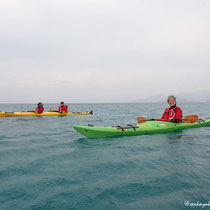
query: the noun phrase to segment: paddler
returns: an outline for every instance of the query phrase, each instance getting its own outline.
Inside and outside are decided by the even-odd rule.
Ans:
[[[171,121],[180,122],[182,121],[178,119],[182,119],[183,115],[182,114],[182,110],[181,108],[176,106],[176,97],[174,95],[170,95],[169,97],[168,95],[167,101],[170,107],[165,109],[165,110],[161,118],[162,120]]]
[[[36,107],[35,112],[36,113],[40,114],[44,112],[44,108],[42,103],[40,101],[37,105],[37,109]]]
[[[62,113],[67,113],[68,111],[68,106],[64,104],[63,100],[60,104],[59,109],[58,111]]]

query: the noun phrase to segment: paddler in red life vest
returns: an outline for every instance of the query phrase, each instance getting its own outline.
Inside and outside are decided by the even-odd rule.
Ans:
[[[63,102],[61,102],[59,108],[59,110],[58,111],[62,113],[67,113],[68,111],[68,106],[63,104],[65,103]]]
[[[181,108],[176,106],[176,100],[175,96],[171,95],[170,95],[167,100],[169,105],[170,105],[170,107],[165,109],[165,110],[161,118],[162,120],[171,121],[177,122],[181,122],[182,117],[183,117]]]
[[[36,107],[35,112],[36,113],[40,114],[43,113],[44,109],[43,105],[40,101],[37,105],[37,109]]]

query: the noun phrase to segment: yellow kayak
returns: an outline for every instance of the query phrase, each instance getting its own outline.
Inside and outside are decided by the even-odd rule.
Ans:
[[[50,111],[44,112],[40,114],[36,113],[32,111],[28,111],[16,112],[4,112],[0,111],[0,117],[9,117],[16,116],[14,117],[30,116],[58,116],[75,115],[89,115],[94,113],[92,111],[88,112],[73,112],[61,113],[57,111]]]

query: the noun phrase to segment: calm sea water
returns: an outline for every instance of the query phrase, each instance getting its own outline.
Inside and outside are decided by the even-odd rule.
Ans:
[[[75,131],[72,126],[76,124],[86,125],[91,124],[104,126],[123,125],[136,122],[137,115],[148,118],[160,117],[167,104],[68,104],[71,111],[88,111],[93,110],[93,115],[87,116],[41,117],[21,117],[0,118],[0,209],[74,209],[83,210],[106,209],[110,210],[121,209],[125,210],[134,209],[191,209],[183,204],[187,200],[193,203],[208,203],[210,199],[210,127],[190,129],[172,133],[126,137],[87,139]],[[210,117],[210,104],[182,104],[181,106],[184,112],[184,116],[191,114],[197,114],[201,118]],[[0,110],[7,111],[16,111],[31,110],[36,107],[31,104],[15,104],[11,105],[0,105]],[[56,109],[59,105],[53,104],[45,104],[45,110]]]

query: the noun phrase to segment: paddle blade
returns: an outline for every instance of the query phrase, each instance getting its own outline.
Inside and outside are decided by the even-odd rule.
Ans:
[[[143,123],[147,121],[148,120],[142,117],[138,117],[137,120],[138,123]]]
[[[196,115],[191,115],[184,117],[182,120],[183,122],[188,123],[194,123],[198,120],[198,116]]]

